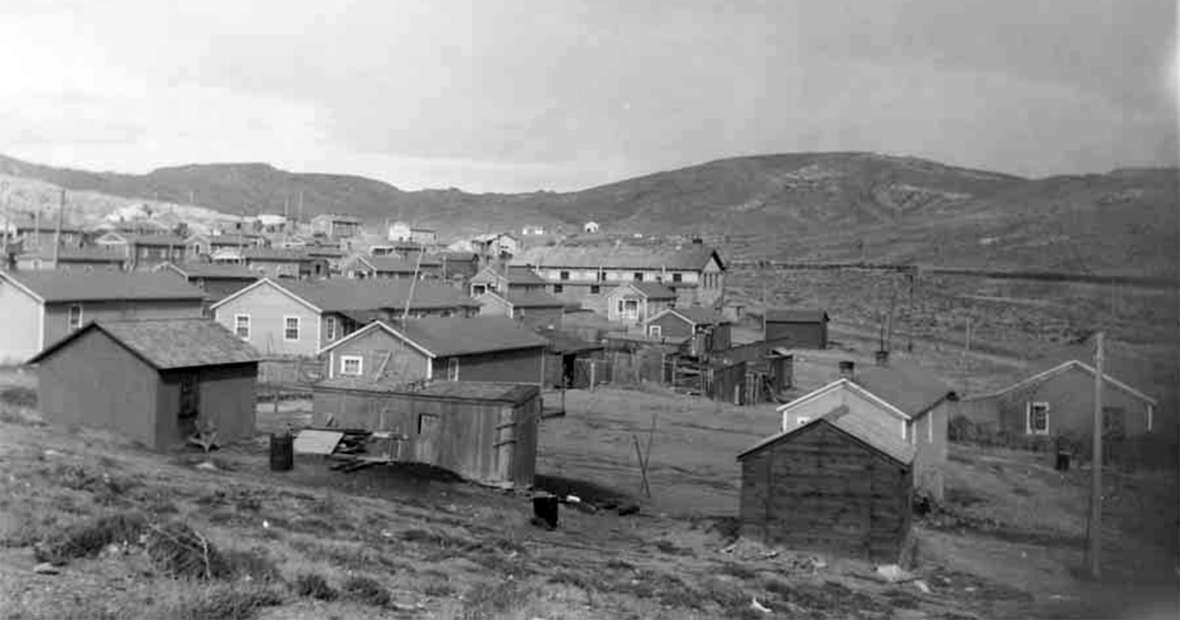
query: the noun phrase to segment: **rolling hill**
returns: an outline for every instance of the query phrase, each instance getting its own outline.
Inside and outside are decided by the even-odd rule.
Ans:
[[[946,165],[922,159],[863,153],[797,153],[730,158],[568,193],[472,194],[455,189],[410,191],[364,177],[286,172],[262,163],[190,165],[157,169],[143,176],[53,168],[0,156],[0,174],[35,179],[70,189],[144,200],[197,204],[228,212],[281,212],[288,200],[293,213],[301,193],[306,214],[329,212],[352,214],[374,222],[400,217],[456,234],[496,229],[517,229],[526,222],[575,229],[587,218],[607,223],[609,232],[661,234],[696,233],[716,239],[736,257],[823,260],[868,259],[997,268],[1018,267],[1097,273],[1176,274],[1178,229],[1176,169],[1124,169],[1107,173],[1030,179]]]

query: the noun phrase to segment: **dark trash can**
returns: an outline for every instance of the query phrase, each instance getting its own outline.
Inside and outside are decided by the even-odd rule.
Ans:
[[[1056,455],[1056,462],[1055,469],[1058,471],[1068,471],[1070,467],[1071,456],[1070,452],[1058,451]]]
[[[532,498],[535,519],[538,523],[552,529],[557,527],[559,510],[559,502],[557,496],[537,496]]]
[[[270,434],[270,467],[272,471],[289,471],[293,469],[293,435],[289,434]]]

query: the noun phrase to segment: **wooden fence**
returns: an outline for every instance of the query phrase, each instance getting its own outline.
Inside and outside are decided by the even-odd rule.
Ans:
[[[295,357],[267,358],[262,360],[259,365],[258,384],[265,389],[295,390],[309,389],[313,384],[327,376],[326,360],[316,358]]]

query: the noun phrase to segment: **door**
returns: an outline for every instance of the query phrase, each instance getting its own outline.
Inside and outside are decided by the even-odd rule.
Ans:
[[[179,378],[178,427],[182,438],[188,438],[199,431],[197,423],[200,410],[199,393],[199,384],[196,373],[183,373]]]
[[[638,320],[638,300],[628,300],[624,300],[623,316],[624,320]]]
[[[427,413],[418,413],[415,441],[415,458],[416,462],[438,465],[439,451],[441,439],[441,420],[437,414]]]

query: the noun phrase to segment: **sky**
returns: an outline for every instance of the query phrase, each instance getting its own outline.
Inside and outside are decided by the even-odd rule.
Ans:
[[[588,0],[410,0],[340,1],[4,0],[0,5],[0,153],[53,165],[137,173],[185,163],[264,161],[292,171],[359,174],[407,189],[456,187],[470,191],[573,190],[730,156],[798,151],[864,151],[925,157],[943,162],[1029,176],[1099,172],[1126,166],[1178,165],[1176,0]]]

